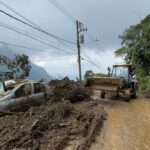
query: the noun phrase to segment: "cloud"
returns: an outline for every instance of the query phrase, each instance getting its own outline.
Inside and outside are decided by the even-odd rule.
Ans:
[[[50,53],[45,53],[47,52],[42,53],[39,57],[39,55],[35,55],[30,57],[31,61],[40,66],[46,68],[44,67],[48,68],[52,68],[53,67],[58,68],[62,67],[63,68],[67,67],[68,68],[75,64],[76,64],[77,60],[77,56],[75,55],[69,55],[65,56],[61,55],[56,55],[58,54],[53,53],[53,51]]]
[[[113,52],[121,46],[120,44],[121,42],[118,36],[123,33],[125,29],[131,25],[136,24],[147,15],[150,11],[149,7],[150,5],[150,1],[144,0],[128,0],[124,1],[116,0],[98,0],[86,1],[76,0],[74,1],[66,0],[57,1],[62,4],[72,15],[80,21],[88,28],[88,32],[92,36],[94,41],[97,37],[100,40],[99,43],[103,48],[102,51],[100,47],[93,43],[87,45],[81,48],[81,52],[83,49],[91,59],[91,61],[98,65],[100,67],[97,67],[82,59],[82,63],[83,75],[86,70],[92,70],[96,72],[106,72],[106,68],[113,65],[115,63],[122,63],[122,60],[119,58],[115,58]],[[20,45],[37,49],[48,50],[48,53],[44,52],[40,52],[36,51],[13,47],[13,50],[20,53],[24,53],[29,56],[31,60],[36,61],[35,63],[43,67],[51,74],[59,74],[68,75],[75,78],[78,74],[77,55],[77,50],[76,46],[68,43],[63,43],[51,37],[24,25],[0,13],[0,21],[7,24],[12,26],[20,30],[24,30],[28,34],[37,38],[47,43],[55,46],[68,52],[65,52],[58,50],[34,40],[9,30],[5,28],[0,27],[0,40],[6,42],[13,44]],[[49,2],[49,0],[17,0],[13,1],[9,0],[1,0],[15,10],[23,15],[30,20],[43,28],[50,33],[70,41],[76,42],[76,26],[74,22],[66,17],[61,11]],[[1,5],[0,4],[0,9],[1,9],[19,18],[21,18]],[[92,41],[85,34],[85,42]],[[65,60],[56,60],[59,59],[63,59],[64,58],[70,58]],[[82,53],[82,57],[88,58]],[[9,36],[9,38],[3,36]],[[137,12],[139,13],[132,13]],[[46,61],[39,61],[44,60]]]
[[[50,74],[55,76],[58,74],[62,75],[63,76],[69,75],[71,77],[69,78],[75,79],[78,75],[78,71],[77,56],[64,57],[64,56],[55,57],[46,55],[46,53],[40,56],[33,56],[31,59],[34,63],[45,68],[49,73]],[[123,63],[122,59],[120,58],[116,58],[114,55],[114,50],[108,50],[104,52],[106,53],[99,51],[98,53],[97,50],[92,49],[85,49],[81,56],[84,59],[82,60],[81,61],[82,67],[82,71],[83,77],[87,70],[92,70],[95,72],[100,72],[107,73],[107,67],[113,67],[111,66],[117,63],[118,64]],[[94,66],[93,64],[94,62]]]

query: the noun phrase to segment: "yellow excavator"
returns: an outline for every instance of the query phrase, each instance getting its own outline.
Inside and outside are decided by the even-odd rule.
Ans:
[[[129,101],[130,98],[136,98],[137,94],[137,85],[132,86],[131,81],[131,75],[133,71],[133,68],[131,64],[124,64],[120,65],[114,65],[111,73],[109,72],[107,77],[90,77],[87,79],[86,86],[91,88],[93,92],[93,96],[104,98],[106,94],[111,94],[116,96],[117,97],[121,96],[125,97],[125,101]]]

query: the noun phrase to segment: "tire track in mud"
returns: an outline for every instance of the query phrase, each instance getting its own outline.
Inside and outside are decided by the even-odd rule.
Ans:
[[[129,103],[121,102],[113,102],[112,108],[111,106],[110,108],[110,104],[105,104],[104,108],[108,114],[108,116],[107,120],[104,124],[103,130],[102,131],[100,135],[96,138],[96,142],[92,145],[90,149],[93,150],[149,150],[150,148],[150,99],[139,99],[135,100],[131,100]]]

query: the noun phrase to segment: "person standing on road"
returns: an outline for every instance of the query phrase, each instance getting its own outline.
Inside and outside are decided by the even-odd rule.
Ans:
[[[135,89],[135,85],[137,82],[137,78],[135,72],[133,70],[133,73],[131,77],[131,86],[134,90]]]

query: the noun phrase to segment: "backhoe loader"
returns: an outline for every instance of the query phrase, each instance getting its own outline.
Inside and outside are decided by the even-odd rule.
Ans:
[[[137,94],[136,93],[137,87],[136,85],[132,86],[131,82],[131,78],[133,70],[133,68],[131,64],[125,64],[121,65],[114,65],[111,74],[109,69],[109,73],[107,77],[91,77],[87,79],[86,86],[90,87],[92,89],[94,98],[95,97],[98,97],[105,98],[105,95],[108,94],[114,95],[117,97],[122,96],[126,99],[124,100],[127,101],[131,98],[136,98]]]

